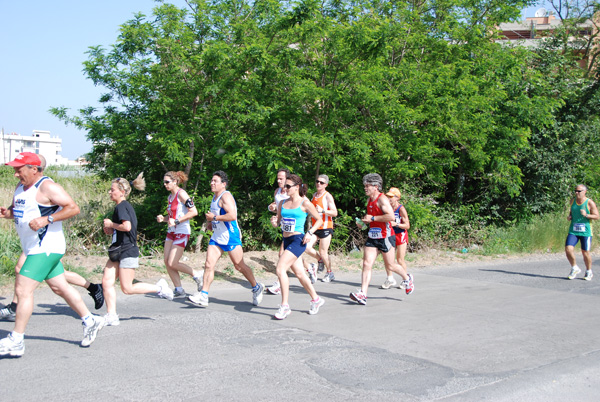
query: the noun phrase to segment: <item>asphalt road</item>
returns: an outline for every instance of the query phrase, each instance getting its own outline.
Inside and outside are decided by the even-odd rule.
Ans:
[[[263,400],[310,401],[480,401],[597,401],[600,394],[600,273],[593,281],[565,280],[569,268],[565,258],[541,261],[529,260],[413,269],[416,291],[409,297],[400,289],[378,290],[385,277],[382,271],[374,272],[367,307],[351,302],[347,295],[359,285],[359,273],[338,273],[336,282],[315,285],[326,302],[317,316],[308,315],[309,298],[293,277],[291,281],[291,314],[284,322],[272,319],[281,298],[267,294],[259,307],[252,306],[250,288],[242,282],[220,282],[212,289],[209,308],[198,308],[178,298],[171,302],[151,296],[125,296],[119,293],[118,301],[121,326],[104,328],[90,349],[79,348],[82,324],[66,304],[46,287],[37,290],[35,310],[26,335],[26,354],[20,359],[0,359],[3,380],[0,393],[2,401],[113,400],[117,401],[160,400],[254,401]],[[0,337],[4,337],[12,328],[12,322],[0,322]],[[190,293],[195,286],[189,281],[185,287]],[[91,300],[85,293],[84,300],[91,306]]]

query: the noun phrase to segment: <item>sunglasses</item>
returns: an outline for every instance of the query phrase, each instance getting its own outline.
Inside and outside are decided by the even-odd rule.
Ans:
[[[319,184],[324,185],[328,183],[318,180],[316,180],[316,183]]]
[[[165,184],[169,184],[173,181],[170,181],[164,180],[163,183]]]
[[[289,189],[297,185],[292,185],[286,184],[283,186],[287,189]]]
[[[584,192],[586,190],[575,190],[575,194],[576,193]]]

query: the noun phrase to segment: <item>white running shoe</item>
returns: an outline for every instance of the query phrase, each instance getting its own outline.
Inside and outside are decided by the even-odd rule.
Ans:
[[[103,325],[108,326],[116,326],[120,325],[120,323],[119,316],[116,314],[107,314],[104,316],[105,324]]]
[[[284,319],[291,314],[291,310],[289,306],[290,305],[280,305],[278,310],[274,317],[279,320],[283,320]]]
[[[575,279],[577,275],[581,272],[581,270],[578,266],[574,266],[571,271],[568,277],[569,280]]]
[[[263,298],[263,293],[265,288],[263,284],[261,283],[257,283],[257,284],[259,287],[256,291],[252,290],[253,296],[253,305],[258,306],[261,302]]]
[[[590,281],[593,277],[593,273],[591,269],[590,270],[586,270],[586,271],[585,275],[583,279],[587,281]]]
[[[174,294],[172,289],[170,289],[165,279],[161,278],[156,284],[160,289],[158,293],[158,296],[165,299],[172,301],[174,297]]]
[[[397,284],[396,280],[392,278],[392,280],[389,280],[387,277],[385,281],[380,287],[382,289],[389,289],[392,287],[396,286]]]
[[[207,307],[209,303],[209,298],[207,294],[205,293],[199,292],[194,295],[190,296],[188,296],[188,300],[194,304],[201,307]]]
[[[16,317],[16,312],[12,311],[9,304],[7,306],[1,309],[0,310],[0,319],[10,321],[15,321]]]
[[[321,297],[319,297],[316,301],[312,301],[311,299],[310,305],[309,314],[313,315],[318,313],[318,312],[320,308],[325,302],[325,300]]]
[[[317,267],[315,263],[310,263],[308,268],[307,269],[308,276],[312,284],[315,284],[317,280]]]
[[[90,326],[86,326],[85,323],[82,323],[83,327],[83,332],[84,336],[81,342],[81,347],[89,347],[93,343],[96,338],[98,331],[104,327],[105,321],[103,317],[97,316],[93,316],[94,324]]]
[[[330,272],[326,273],[322,280],[324,282],[331,282],[335,280],[335,276],[333,272]]]
[[[16,341],[13,337],[11,332],[7,337],[0,340],[0,356],[4,356],[19,357],[23,356],[25,349],[24,340]]]
[[[279,281],[276,281],[274,284],[269,287],[266,288],[267,292],[274,295],[280,295],[281,293],[281,289]]]
[[[197,275],[193,276],[193,279],[196,283],[198,292],[202,291],[203,281],[204,270],[200,270],[202,271],[199,271],[199,275]]]

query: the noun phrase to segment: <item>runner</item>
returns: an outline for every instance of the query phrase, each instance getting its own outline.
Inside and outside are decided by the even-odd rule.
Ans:
[[[79,214],[79,207],[60,185],[43,175],[42,163],[38,155],[28,152],[22,152],[14,160],[5,164],[14,168],[15,176],[19,181],[14,193],[12,205],[8,208],[0,207],[0,216],[6,219],[14,219],[16,230],[19,236],[23,252],[26,258],[20,271],[16,276],[15,290],[19,303],[16,313],[14,329],[8,336],[0,341],[0,356],[20,357],[25,353],[24,335],[27,324],[33,312],[34,300],[33,293],[40,283],[45,280],[52,290],[66,301],[69,305],[82,319],[83,335],[81,346],[88,347],[95,339],[98,332],[104,325],[104,319],[90,313],[78,292],[68,284],[64,274],[64,268],[60,261],[66,250],[66,244],[61,222]]]
[[[593,278],[592,265],[592,259],[590,254],[592,238],[593,234],[590,220],[598,220],[600,217],[596,204],[590,199],[586,197],[587,187],[582,184],[578,184],[575,190],[575,197],[571,202],[571,209],[567,219],[571,221],[568,235],[565,244],[565,250],[567,258],[572,268],[568,277],[571,281],[582,271],[577,265],[574,250],[576,244],[581,240],[581,250],[586,268],[586,272],[583,279],[589,281]]]
[[[399,203],[401,197],[401,193],[399,189],[392,186],[386,194],[394,211],[395,220],[391,224],[395,234],[396,254],[396,260],[404,269],[407,273],[407,267],[405,259],[408,241],[408,229],[410,228],[410,224],[407,212],[404,206]],[[387,278],[380,288],[383,289],[389,289],[389,288],[397,285],[396,281],[393,276],[393,272],[386,267]]]
[[[96,310],[100,309],[104,303],[104,299],[102,285],[100,284],[91,283],[77,273],[65,270],[65,276],[68,283],[85,288],[94,301]],[[14,321],[16,316],[16,310],[18,303],[17,297],[15,292],[11,303],[3,308],[0,309],[0,320]],[[15,266],[15,277],[19,272],[27,256],[22,252]],[[46,166],[46,160],[44,156],[40,154],[36,154],[40,160],[41,171],[45,170]]]
[[[289,198],[285,185],[286,179],[290,173],[288,169],[282,168],[277,171],[277,181],[278,187],[275,191],[274,196],[274,202],[268,205],[268,209],[275,214],[271,218],[271,223],[274,227],[278,227],[277,218],[278,206],[280,202],[285,200]],[[281,294],[281,290],[280,285],[278,279],[274,284],[266,288],[267,292],[271,294],[277,295]],[[279,251],[279,257],[283,252],[283,241]]]
[[[407,274],[402,266],[394,262],[394,258],[393,249],[395,245],[395,239],[390,222],[394,221],[394,215],[393,210],[387,197],[383,196],[382,192],[382,177],[378,173],[368,174],[363,177],[363,183],[366,195],[369,197],[367,207],[367,213],[362,219],[363,222],[369,224],[368,238],[365,244],[363,260],[361,288],[354,292],[350,293],[350,298],[360,304],[367,305],[367,294],[368,288],[371,278],[371,273],[372,267],[379,252],[381,252],[386,269],[397,273],[403,278],[402,287],[404,287],[407,295],[412,293],[414,290],[413,278],[411,274]]]
[[[126,199],[131,192],[131,186],[141,191],[145,190],[145,181],[141,172],[132,183],[123,178],[117,178],[112,181],[109,193],[111,199],[116,205],[111,219],[104,219],[104,233],[112,236],[112,243],[109,249],[109,257],[104,268],[103,283],[107,312],[105,318],[107,326],[116,326],[120,324],[119,316],[116,311],[116,297],[115,282],[118,277],[122,292],[127,295],[138,294],[157,293],[159,297],[173,300],[173,291],[169,288],[165,279],[161,279],[154,285],[142,282],[134,283],[135,269],[139,267],[139,249],[137,245],[137,218],[134,208]]]
[[[168,197],[168,216],[158,215],[156,218],[159,223],[166,222],[168,226],[167,236],[165,240],[164,249],[164,261],[169,275],[174,285],[174,297],[187,296],[181,284],[180,272],[188,274],[193,278],[197,285],[199,292],[202,288],[202,284],[203,270],[196,272],[189,266],[180,262],[182,256],[185,248],[190,238],[191,230],[190,220],[198,215],[197,209],[185,190],[181,189],[179,185],[187,182],[188,178],[184,172],[180,171],[176,172],[170,171],[164,175],[163,181],[164,187],[171,193]]]
[[[263,298],[264,285],[257,282],[250,267],[244,262],[241,235],[237,221],[237,208],[235,200],[231,193],[226,190],[229,182],[227,175],[222,171],[215,171],[210,183],[211,190],[214,194],[209,211],[205,215],[213,234],[209,243],[205,265],[203,283],[201,291],[192,296],[188,296],[188,300],[194,304],[203,307],[207,307],[209,303],[209,290],[214,278],[214,271],[217,262],[224,252],[228,252],[230,258],[234,265],[235,269],[242,273],[252,286],[253,305],[258,306]]]
[[[335,278],[331,266],[331,262],[328,254],[328,250],[331,243],[333,232],[333,220],[338,214],[334,199],[330,193],[326,191],[329,181],[329,177],[323,174],[318,176],[316,183],[317,190],[313,196],[311,201],[320,215],[323,223],[311,238],[306,247],[306,253],[315,259],[326,267],[327,271],[322,280],[324,282],[332,282]],[[318,269],[315,263],[308,264],[307,271],[312,284],[316,283]],[[317,252],[313,247],[318,240],[319,244],[319,251]],[[311,217],[313,226],[316,220]]]
[[[318,228],[322,226],[323,222],[312,203],[305,196],[307,189],[299,176],[292,174],[287,177],[285,187],[290,197],[278,205],[277,224],[282,226],[284,251],[280,256],[276,269],[277,274],[281,288],[282,302],[275,316],[276,319],[283,320],[292,312],[288,303],[289,291],[289,280],[286,270],[290,267],[302,285],[307,291],[311,298],[309,314],[317,314],[320,308],[324,303],[324,299],[319,297],[309,279],[305,274],[301,256],[306,248],[306,244]],[[308,214],[315,218],[315,222],[309,231],[304,234],[306,219]]]

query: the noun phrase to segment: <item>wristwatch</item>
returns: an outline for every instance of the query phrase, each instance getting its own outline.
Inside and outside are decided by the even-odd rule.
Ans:
[[[54,217],[52,215],[48,215],[47,217],[49,224],[52,224],[54,221]]]
[[[174,220],[175,225],[179,225],[180,223],[181,222],[177,219]]]
[[[371,221],[374,221],[375,216],[372,216],[371,219]]]

